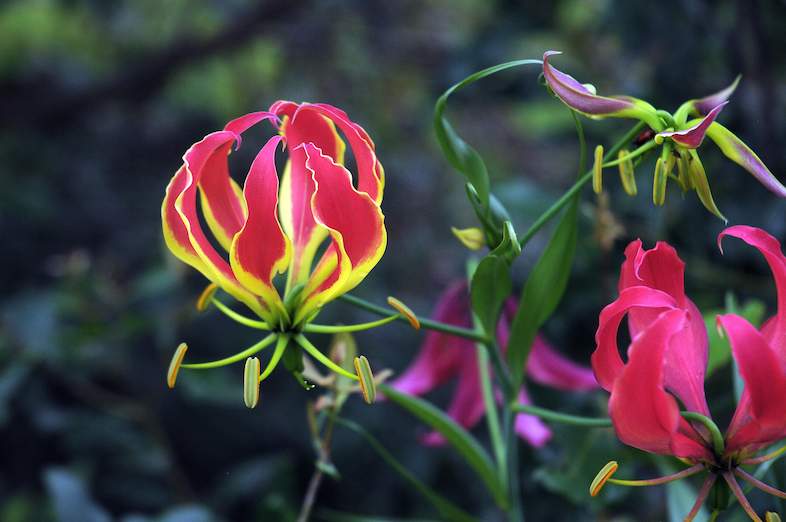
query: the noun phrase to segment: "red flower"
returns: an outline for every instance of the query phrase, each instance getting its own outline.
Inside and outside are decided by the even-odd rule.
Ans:
[[[758,520],[734,479],[736,475],[771,493],[777,491],[759,482],[738,466],[762,461],[753,457],[760,449],[786,437],[786,336],[786,260],[776,239],[760,229],[736,225],[725,230],[719,237],[731,236],[739,238],[762,252],[771,268],[778,292],[779,312],[759,330],[735,314],[720,315],[717,321],[728,337],[745,386],[743,394],[725,436],[721,435],[710,418],[703,387],[707,360],[708,342],[703,320],[696,306],[686,297],[683,284],[684,264],[670,245],[659,242],[653,250],[643,250],[639,240],[629,244],[621,271],[618,298],[601,312],[592,363],[599,384],[610,393],[609,413],[618,437],[627,444],[646,451],[684,458],[694,466],[676,476],[639,482],[659,483],[707,470],[709,474],[690,519],[699,509],[717,476],[721,475],[754,520]],[[626,363],[618,352],[617,335],[620,322],[627,313],[631,340]]]
[[[448,408],[448,414],[464,427],[471,428],[482,418],[485,412],[475,345],[473,341],[431,330],[427,335],[418,356],[412,364],[391,386],[408,394],[422,395],[457,376],[458,382],[452,401]],[[527,364],[527,371],[532,380],[540,384],[564,390],[588,390],[597,388],[597,384],[590,370],[574,363],[558,354],[542,337],[538,336],[535,341]],[[464,327],[472,327],[470,301],[466,282],[452,284],[442,295],[437,304],[433,318],[441,322]],[[551,431],[536,417],[520,413],[516,420],[516,432],[536,448],[542,446],[551,438]],[[508,341],[510,324],[516,312],[517,305],[515,300],[508,300],[498,326],[497,334],[500,345],[505,347]],[[435,445],[445,442],[439,433],[433,432],[423,437],[423,443]],[[518,400],[523,404],[530,404],[526,390],[522,390]]]
[[[246,305],[274,328],[286,329],[309,320],[326,302],[355,287],[377,263],[385,249],[386,234],[380,206],[384,182],[383,168],[377,159],[372,139],[341,110],[325,104],[298,104],[282,101],[273,104],[268,112],[252,113],[231,121],[222,130],[210,134],[189,148],[168,187],[162,207],[162,221],[166,243],[175,256],[203,273],[209,280]],[[269,139],[251,165],[242,190],[230,176],[227,156],[241,144],[241,134],[265,119],[277,127],[280,134]],[[283,142],[286,146],[289,156],[280,184],[275,164],[276,147]],[[345,146],[339,130],[351,147],[357,169],[355,177],[343,166]],[[198,207],[216,242],[227,252],[228,260],[215,249],[202,227]],[[283,297],[274,284],[274,276],[289,272]],[[315,253],[326,240],[329,244],[313,268]]]

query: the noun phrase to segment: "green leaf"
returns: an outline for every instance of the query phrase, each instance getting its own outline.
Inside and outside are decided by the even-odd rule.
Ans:
[[[502,258],[492,253],[486,257],[478,264],[471,281],[471,298],[472,308],[484,331],[488,337],[493,337],[496,330],[497,321],[504,302],[512,290],[512,284],[509,272],[509,264]]]
[[[525,364],[538,329],[554,312],[562,297],[567,286],[577,242],[578,195],[568,206],[552,237],[529,275],[523,289],[520,304],[512,325],[507,355],[515,383],[522,383]]]
[[[502,228],[503,234],[502,240],[500,242],[491,252],[492,255],[498,256],[506,260],[509,265],[520,255],[522,250],[520,245],[514,228],[511,221],[507,220],[503,224]]]
[[[409,412],[441,434],[458,452],[472,469],[477,473],[492,495],[496,503],[503,508],[508,505],[508,501],[504,486],[500,481],[490,456],[478,442],[462,427],[442,411],[426,401],[417,397],[404,394],[395,390],[381,383],[377,388],[390,400]]]
[[[430,502],[431,502],[445,520],[460,522],[474,522],[474,518],[436,492],[417,478],[405,467],[374,437],[360,425],[352,421],[335,416],[335,422],[340,425],[355,432],[364,438],[375,452],[394,470]]]
[[[444,115],[448,98],[456,91],[481,79],[503,70],[522,65],[542,65],[541,60],[518,60],[497,65],[475,73],[447,89],[437,101],[435,106],[434,121],[434,127],[436,136],[443,153],[450,164],[463,175],[476,190],[484,212],[489,208],[489,181],[486,166],[478,153],[458,135]]]

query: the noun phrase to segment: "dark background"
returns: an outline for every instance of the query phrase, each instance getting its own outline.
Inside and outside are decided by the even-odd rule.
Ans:
[[[355,293],[379,303],[392,293],[426,315],[443,287],[463,274],[467,251],[451,236],[450,227],[475,225],[459,177],[442,158],[430,129],[434,101],[444,89],[476,70],[510,59],[540,58],[545,49],[563,50],[554,64],[605,93],[628,93],[673,111],[683,100],[716,92],[741,72],[744,80],[720,118],[759,154],[775,174],[785,181],[786,3],[776,0],[624,2],[606,0],[537,2],[444,0],[282,2],[21,0],[0,5],[0,414],[0,521],[289,520],[297,513],[315,458],[307,433],[304,409],[317,392],[306,393],[282,370],[263,385],[260,407],[250,412],[242,404],[242,366],[181,375],[174,392],[165,388],[165,370],[177,342],[188,340],[190,358],[205,360],[233,353],[256,341],[256,335],[214,312],[198,315],[192,304],[205,283],[197,273],[173,259],[162,244],[159,211],[164,188],[190,144],[239,115],[264,108],[277,99],[321,101],[342,107],[373,136],[388,179],[383,205],[389,236],[388,253]],[[626,198],[613,172],[606,174],[612,212],[625,229],[611,250],[598,247],[596,198],[585,192],[580,247],[567,297],[545,331],[552,342],[576,360],[588,363],[599,308],[612,299],[623,247],[633,237],[670,240],[688,263],[687,287],[701,308],[720,308],[727,290],[775,303],[769,273],[755,252],[734,243],[721,258],[713,242],[723,223],[702,209],[695,196],[670,187],[665,208],[651,207],[651,161],[638,170],[639,197]],[[495,191],[505,202],[521,230],[571,183],[576,171],[577,147],[570,114],[537,83],[537,67],[511,70],[480,82],[451,99],[449,113],[457,129],[486,158]],[[585,491],[596,470],[609,459],[621,460],[625,476],[650,476],[658,470],[645,455],[622,448],[606,430],[589,434],[561,429],[544,451],[521,450],[525,506],[529,520],[572,519],[663,520],[665,487],[631,492],[610,488],[602,500],[589,501]],[[426,429],[389,403],[367,406],[354,396],[344,411],[378,437],[417,476],[486,521],[498,517],[478,478],[448,449],[423,448],[416,437]],[[434,517],[433,511],[352,432],[336,431],[334,461],[343,479],[326,480],[318,498],[317,518],[331,518],[327,510],[385,517]],[[718,204],[731,222],[761,226],[784,239],[784,205],[707,142],[700,151]],[[401,371],[416,353],[421,335],[397,323],[356,337],[375,367]],[[602,412],[605,394],[563,395],[531,385],[536,402],[569,411]],[[609,143],[629,127],[627,121],[607,120],[585,124],[590,144]],[[707,383],[714,412],[728,416],[730,372],[722,370]],[[335,302],[321,317],[345,322],[369,320],[369,315]],[[539,234],[515,266],[520,282],[547,237]],[[773,508],[773,500],[753,495],[756,506]],[[449,388],[429,397],[444,405]]]

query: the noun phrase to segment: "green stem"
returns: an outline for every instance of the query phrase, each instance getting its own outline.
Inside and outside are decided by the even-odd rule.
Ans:
[[[227,306],[216,298],[212,298],[211,301],[222,313],[233,320],[238,323],[252,328],[264,330],[270,330],[270,327],[265,322],[252,319],[242,315],[232,310]]]
[[[478,369],[480,376],[482,393],[486,411],[486,419],[493,450],[497,464],[499,474],[503,484],[507,481],[507,472],[505,440],[502,435],[496,401],[495,399],[489,363],[489,351],[486,346],[478,343],[476,347],[478,365]]]
[[[512,410],[516,412],[529,414],[551,422],[588,427],[612,427],[611,419],[599,417],[587,417],[562,413],[547,409],[531,405],[517,404],[511,405]]]
[[[347,332],[353,332],[371,329],[377,327],[387,324],[401,317],[401,314],[395,314],[388,317],[375,321],[349,325],[323,325],[311,323],[306,324],[303,328],[303,332],[320,333],[326,333],[324,334]]]
[[[417,318],[422,328],[438,331],[465,338],[478,342],[487,342],[485,336],[473,330],[455,326],[427,319],[417,316]],[[378,315],[389,316],[391,311],[386,308],[372,303],[358,297],[347,294],[344,294],[339,298],[357,307]],[[408,323],[408,319],[397,314],[396,319]]]
[[[278,334],[271,333],[262,340],[245,350],[226,358],[214,361],[202,363],[196,363],[182,364],[180,368],[193,369],[207,369],[225,366],[244,359],[260,351],[272,343],[277,338]]]
[[[698,422],[704,426],[709,432],[711,436],[714,452],[719,456],[723,455],[725,448],[723,436],[715,423],[709,418],[701,414],[694,412],[681,412],[681,416],[687,420]]]
[[[648,152],[654,148],[658,146],[654,140],[650,141],[626,155],[622,157],[603,163],[603,168],[611,167],[640,156]]]
[[[578,170],[579,176],[587,170],[587,147],[586,140],[582,124],[578,114],[574,110],[569,110],[572,116],[575,124],[579,142],[579,164]]]
[[[279,335],[274,352],[270,360],[264,370],[260,375],[259,380],[261,382],[269,376],[276,367],[288,345],[290,339],[288,335]]]
[[[570,202],[572,197],[588,183],[592,178],[592,170],[589,170],[548,209],[534,222],[520,239],[519,243],[523,248],[533,236],[565,206]],[[646,125],[644,122],[639,122],[633,127],[613,146],[608,150],[604,156],[604,162],[617,155],[619,151],[637,135]]]
[[[513,410],[510,406],[511,401],[507,399],[503,407],[504,423],[504,428],[507,436],[506,447],[506,455],[508,475],[508,489],[510,500],[509,520],[512,522],[524,522],[524,517],[521,501],[521,495],[519,477],[519,462],[518,441],[515,429],[515,414]]]
[[[301,334],[298,334],[294,339],[296,343],[304,349],[308,353],[329,369],[345,377],[355,380],[359,380],[358,376],[349,372],[332,361],[329,357],[324,354],[305,337]]]

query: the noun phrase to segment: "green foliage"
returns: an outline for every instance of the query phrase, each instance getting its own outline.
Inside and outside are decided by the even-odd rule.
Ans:
[[[471,280],[471,296],[472,308],[486,335],[491,339],[495,336],[497,321],[504,301],[510,294],[512,287],[508,263],[501,257],[492,254],[485,257],[478,265]]]

